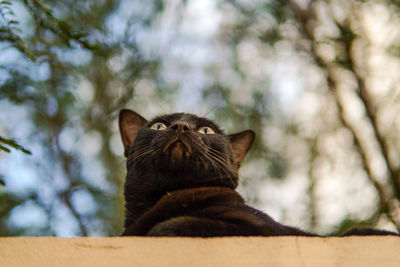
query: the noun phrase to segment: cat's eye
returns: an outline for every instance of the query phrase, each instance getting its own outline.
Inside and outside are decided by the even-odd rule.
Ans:
[[[203,134],[215,134],[214,128],[213,130],[212,128],[207,126],[202,126],[204,127],[200,127],[198,130],[198,132],[202,133]]]
[[[165,123],[159,122],[152,124],[150,128],[154,130],[159,130],[157,131],[164,130],[168,127],[164,124]]]

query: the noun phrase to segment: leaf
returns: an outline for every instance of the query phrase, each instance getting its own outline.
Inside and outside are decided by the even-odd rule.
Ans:
[[[31,152],[27,149],[20,145],[15,142],[17,141],[10,139],[6,139],[0,136],[0,143],[2,143],[15,149],[18,150],[22,151],[23,153],[31,155]],[[8,153],[12,151],[8,148],[0,144],[0,149]]]
[[[15,20],[10,20],[8,23],[9,25],[12,24],[16,25],[20,23],[19,22]]]
[[[0,144],[0,149],[8,153],[11,152],[10,149],[7,148],[1,145]]]
[[[6,10],[5,14],[13,16],[15,16],[15,14],[12,10],[7,7],[5,8]]]

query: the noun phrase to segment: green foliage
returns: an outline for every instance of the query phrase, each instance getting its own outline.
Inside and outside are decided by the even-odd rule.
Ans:
[[[0,44],[8,44],[19,52],[18,56],[23,59],[10,64],[0,65],[0,69],[4,74],[0,80],[0,99],[12,103],[21,110],[27,110],[32,132],[28,143],[35,148],[29,162],[34,166],[26,169],[24,175],[33,176],[37,187],[28,189],[28,193],[14,192],[7,182],[13,174],[5,174],[2,202],[11,204],[1,208],[2,235],[56,235],[61,233],[62,229],[55,230],[53,221],[61,209],[66,210],[77,226],[73,235],[115,235],[120,233],[123,222],[122,184],[123,180],[123,159],[113,154],[110,142],[115,133],[112,127],[116,119],[115,114],[135,95],[134,84],[143,77],[157,79],[165,90],[157,91],[160,97],[173,91],[157,77],[159,65],[158,60],[144,57],[133,40],[110,40],[107,36],[106,21],[119,7],[119,1],[89,1],[72,4],[65,1],[56,3],[33,0],[23,0],[18,7],[24,9],[30,17],[16,17],[13,10],[17,6],[3,1],[1,9],[7,22],[3,30],[9,35],[0,35]],[[12,229],[6,227],[11,213],[27,203],[33,203],[47,214],[47,222],[43,227],[28,229]],[[86,156],[83,163],[82,150],[75,143],[85,136],[91,134],[98,138],[100,149],[97,154],[91,158]],[[30,151],[13,140],[2,138],[0,142],[2,150],[17,149],[30,154]],[[77,89],[83,82],[94,87],[82,89],[92,95],[91,99],[81,100]],[[89,203],[94,203],[91,210],[80,211],[80,203],[76,201],[82,194]],[[75,141],[67,147],[63,145],[62,137],[69,130],[75,134]],[[161,0],[144,20],[152,20],[157,13],[164,11]],[[110,66],[110,60],[123,58],[122,68],[116,71]],[[18,26],[26,23],[16,23],[20,19],[29,20],[30,30]],[[44,188],[53,192],[50,201],[40,192]],[[110,88],[112,83],[120,86],[120,95],[113,93],[119,88]],[[98,168],[90,170],[88,164],[97,164]],[[21,128],[25,121],[11,124]],[[1,48],[6,51],[12,51],[10,47]],[[56,17],[54,10],[59,10]]]
[[[8,194],[3,191],[2,187],[0,187],[1,192],[0,193],[0,236],[4,236],[13,235],[14,233],[12,229],[8,226],[8,221],[11,210],[24,202],[24,199],[19,198],[12,194]]]
[[[0,136],[0,150],[2,150],[6,152],[11,152],[11,150],[6,146],[13,148],[17,150],[19,150],[26,154],[29,154],[30,156],[31,152],[29,150],[18,144],[17,144],[15,140],[10,139],[6,139]]]
[[[229,133],[250,128],[257,134],[254,146],[244,164],[251,167],[250,175],[243,172],[242,183],[260,205],[262,197],[258,193],[262,184],[284,184],[289,176],[308,173],[310,186],[308,200],[311,204],[301,225],[307,225],[307,218],[316,222],[309,228],[318,226],[318,217],[314,207],[319,203],[314,192],[320,178],[312,178],[319,166],[335,169],[335,163],[323,150],[323,139],[339,129],[347,128],[357,146],[357,131],[348,126],[335,85],[343,81],[332,74],[345,72],[357,80],[354,52],[355,42],[366,44],[363,34],[351,16],[339,23],[330,12],[335,10],[347,17],[347,6],[340,1],[302,1],[302,7],[295,1],[219,1],[216,7],[219,14],[216,31],[209,34],[209,24],[191,27],[190,20],[196,21],[197,10],[187,11],[196,1],[183,1],[175,6],[164,0],[145,1],[107,0],[76,1],[72,0],[54,1],[22,0],[18,2],[0,1],[0,52],[13,60],[0,62],[0,100],[26,115],[22,120],[18,114],[8,113],[1,130],[17,140],[0,137],[0,150],[8,152],[14,149],[30,154],[17,170],[6,169],[0,180],[0,235],[119,235],[123,224],[123,197],[124,158],[117,155],[116,141],[119,137],[116,124],[119,108],[132,108],[146,117],[179,110],[181,103],[192,103],[189,112],[196,107],[204,107],[206,115],[218,123]],[[291,64],[299,66],[301,79],[306,85],[295,98],[299,100],[303,93],[314,96],[306,110],[323,106],[306,125],[295,107],[282,105],[277,96],[286,94],[271,86],[271,69],[275,69],[274,56],[283,54],[286,68]],[[30,229],[12,227],[9,216],[28,203],[33,203],[47,215],[44,225]],[[8,181],[16,178],[12,175],[29,177],[35,186],[15,190]],[[381,5],[397,15],[398,1],[380,1]],[[346,216],[339,232],[362,221]],[[346,149],[357,150],[357,163],[368,157],[362,146]],[[200,90],[201,99],[189,99],[188,94],[180,95],[185,90],[192,92]],[[398,56],[398,45],[394,43],[387,46],[388,54]],[[386,206],[377,210],[374,223],[389,211]],[[354,1],[353,5],[368,8],[373,1]],[[368,175],[368,161],[364,166],[353,172]],[[273,81],[283,83],[292,78],[281,75]],[[4,162],[19,153],[2,153]],[[323,117],[332,110],[336,120]],[[322,9],[329,13],[322,19],[318,14]],[[271,131],[277,129],[273,141],[269,140]],[[396,153],[397,146],[393,141],[389,147]],[[289,213],[306,209],[295,206]],[[76,226],[66,234],[62,229]],[[283,212],[287,207],[273,207]],[[59,216],[65,216],[65,222],[60,222]],[[205,54],[199,58],[197,50]],[[319,51],[330,51],[327,56]]]
[[[75,42],[79,44],[88,49],[93,49],[97,47],[96,45],[92,44],[85,40],[85,37],[87,37],[88,33],[82,31],[78,31],[73,27],[65,20],[61,20],[56,18],[53,14],[51,8],[45,5],[39,0],[24,0],[24,3],[32,15],[34,20],[39,23],[42,28],[50,31],[59,37],[64,43],[67,47],[71,47],[72,43]]]
[[[16,20],[15,14],[12,9],[12,3],[8,1],[0,1],[0,15],[4,21],[4,25],[0,25],[0,41],[7,41],[9,42],[24,55],[31,60],[34,60],[34,56],[31,50],[25,43],[19,35],[22,31],[19,26],[19,21]]]

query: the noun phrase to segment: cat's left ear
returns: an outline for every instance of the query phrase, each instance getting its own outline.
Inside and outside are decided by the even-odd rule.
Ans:
[[[251,130],[248,130],[234,134],[228,135],[228,137],[230,141],[233,153],[235,162],[239,165],[240,163],[246,154],[249,150],[253,142],[255,137],[255,133]]]
[[[119,118],[119,127],[122,140],[125,150],[125,155],[126,157],[128,148],[132,146],[138,133],[140,129],[144,127],[147,123],[146,119],[145,119],[134,111],[128,109],[124,109],[120,111]]]

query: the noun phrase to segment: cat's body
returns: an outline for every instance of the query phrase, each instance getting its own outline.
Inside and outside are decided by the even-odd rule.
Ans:
[[[199,236],[203,237],[222,236],[267,236],[290,235],[312,235],[300,230],[282,225],[276,222],[267,215],[251,207],[246,205],[240,195],[234,190],[223,187],[198,187],[200,188],[178,190],[168,193],[164,196],[151,208],[126,228],[124,235],[129,235],[142,236],[146,235],[157,236]]]
[[[124,144],[128,170],[125,186],[126,216],[124,236],[198,236],[202,237],[223,236],[270,236],[293,235],[316,236],[296,228],[280,224],[264,213],[245,204],[242,198],[235,190],[238,184],[238,171],[240,163],[252,144],[255,135],[251,130],[227,136],[211,121],[191,114],[179,113],[157,117],[149,122],[133,111],[121,110],[119,123],[122,140]],[[354,231],[348,235],[366,235],[371,234],[382,235],[395,233],[379,230],[370,229],[359,231]]]

